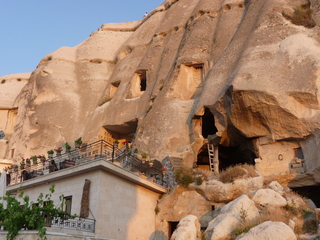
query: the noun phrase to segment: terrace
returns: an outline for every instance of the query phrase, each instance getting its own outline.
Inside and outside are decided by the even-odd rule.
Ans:
[[[54,156],[49,156],[49,158],[41,161],[39,159],[37,163],[27,164],[22,167],[9,170],[7,176],[7,185],[14,185],[21,182],[43,176],[47,176],[49,174],[69,168],[73,168],[79,166],[89,163],[103,160],[118,166],[125,170],[135,174],[159,185],[164,185],[164,175],[162,171],[161,172],[162,164],[155,159],[152,167],[148,161],[144,162],[140,160],[135,154],[130,152],[125,145],[120,148],[110,143],[103,140],[98,141],[90,144],[84,144],[80,147],[60,155]]]

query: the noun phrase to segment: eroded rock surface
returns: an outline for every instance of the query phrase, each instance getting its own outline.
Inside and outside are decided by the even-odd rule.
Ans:
[[[319,137],[319,83],[318,74],[320,65],[319,24],[319,4],[315,1],[305,1],[283,0],[229,1],[189,0],[167,1],[141,21],[118,24],[105,24],[78,46],[61,48],[43,58],[31,76],[28,83],[19,95],[18,114],[13,134],[6,148],[6,158],[10,158],[9,149],[15,149],[13,160],[17,161],[32,154],[41,154],[68,141],[72,142],[80,136],[88,143],[102,138],[110,142],[114,136],[123,141],[133,141],[135,147],[158,159],[170,156],[183,158],[185,166],[191,167],[199,162],[198,155],[201,148],[205,146],[207,134],[215,134],[221,138],[219,145],[221,167],[242,162],[254,163],[254,159],[259,159],[259,170],[265,174],[290,173],[290,163],[297,149],[301,147],[305,161],[305,170],[310,172],[320,165],[319,151],[316,147]],[[307,3],[313,11],[314,24],[310,27],[294,24],[291,20],[295,8]],[[127,132],[115,130],[131,121],[135,123]],[[207,117],[211,113],[213,118]]]

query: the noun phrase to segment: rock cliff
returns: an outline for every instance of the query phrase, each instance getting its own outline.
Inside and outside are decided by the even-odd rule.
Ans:
[[[43,58],[20,93],[17,104],[18,112],[13,134],[10,138],[4,154],[4,158],[10,158],[10,150],[15,149],[13,159],[17,161],[22,157],[42,153],[67,141],[72,142],[81,135],[86,143],[104,138],[110,142],[114,137],[124,141],[132,141],[134,147],[154,158],[161,159],[167,156],[183,158],[183,164],[188,167],[209,164],[201,154],[205,152],[206,140],[211,134],[220,138],[218,146],[220,164],[222,168],[234,163],[257,163],[257,168],[266,175],[290,172],[289,164],[295,156],[303,160],[303,171],[311,171],[320,165],[318,142],[320,117],[318,87],[320,82],[318,78],[320,63],[319,33],[320,5],[316,0],[257,0],[253,1],[229,0],[167,0],[141,21],[117,24],[104,24],[85,41],[74,47],[63,47]],[[296,20],[298,12],[302,20]]]

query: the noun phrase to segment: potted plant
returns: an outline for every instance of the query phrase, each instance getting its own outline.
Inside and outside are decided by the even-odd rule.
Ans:
[[[13,165],[12,165],[14,172],[17,172],[19,167],[17,167],[19,166],[15,164]]]
[[[61,148],[63,147],[59,147],[53,150],[57,151],[56,152],[56,156],[61,156],[61,153],[63,149]]]
[[[133,155],[136,156],[138,155],[138,148],[135,148],[133,151]]]
[[[126,142],[124,143],[127,150],[131,149],[130,148],[130,143],[128,142]]]
[[[32,161],[33,165],[37,165],[38,161],[37,162],[38,157],[35,155],[36,156],[32,156],[30,157]]]
[[[76,140],[75,141],[75,146],[76,148],[80,148],[80,147],[82,144],[82,137],[80,137]]]
[[[167,168],[166,167],[162,167],[161,170],[163,175],[165,175],[167,170]]]
[[[31,162],[29,158],[28,158],[24,161],[26,162],[26,166],[27,168],[31,166]]]
[[[24,158],[23,157],[20,163],[20,168],[22,171],[25,167],[26,163]]]
[[[43,155],[38,155],[39,160],[44,164],[46,160],[45,156]]]
[[[67,141],[65,144],[66,152],[66,153],[70,153],[71,149],[71,147]]]
[[[146,153],[143,153],[142,155],[141,153],[142,163],[146,163],[145,162],[148,156]]]
[[[149,166],[152,167],[154,163],[154,160],[150,160],[149,162]]]
[[[47,150],[48,156],[48,158],[52,158],[54,153],[54,151],[53,150],[49,150],[48,152]]]
[[[113,143],[114,148],[118,148],[118,146],[119,142],[116,138]]]

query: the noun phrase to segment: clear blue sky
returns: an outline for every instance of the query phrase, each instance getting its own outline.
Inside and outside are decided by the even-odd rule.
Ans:
[[[112,23],[134,21],[142,19],[145,12],[149,12],[161,5],[164,0],[0,0],[0,9],[1,13],[0,28],[0,76],[16,73],[32,72],[44,56],[54,51],[63,46],[68,46],[73,47],[88,38],[90,34],[98,29],[103,23]]]

